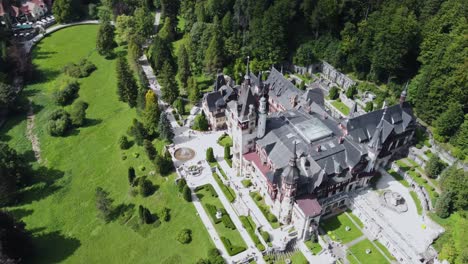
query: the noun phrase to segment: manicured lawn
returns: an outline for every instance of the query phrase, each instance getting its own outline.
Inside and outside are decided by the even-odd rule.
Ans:
[[[223,192],[227,199],[232,203],[236,198],[236,194],[234,190],[230,187],[224,184],[217,173],[213,173],[213,176]]]
[[[349,114],[350,110],[343,102],[335,101],[331,102],[332,105],[339,110],[342,114],[347,115]]]
[[[233,230],[225,226],[223,222],[216,223],[211,219],[214,225],[216,230],[220,237],[226,237],[230,241],[232,245],[237,246],[246,247],[246,245],[238,230]],[[215,206],[217,210],[221,209],[225,209],[218,197],[214,197],[208,188],[204,188],[198,187],[196,193],[208,215],[209,211],[207,208],[207,204]]]
[[[339,241],[343,243],[347,243],[363,235],[361,231],[354,224],[344,213],[340,214],[320,221],[320,225],[329,236],[334,240]],[[346,226],[350,226],[350,230],[346,232]]]
[[[422,215],[422,207],[420,199],[418,197],[417,193],[414,191],[410,191],[410,194],[415,203],[418,215]]]
[[[386,247],[378,241],[377,240],[373,242],[377,245],[377,247],[380,249],[385,253],[384,255],[388,258],[392,260],[396,260]]]
[[[261,251],[265,250],[265,247],[261,242],[260,238],[256,235],[255,231],[257,227],[253,220],[252,220],[251,216],[241,216],[239,217],[241,221],[243,226],[247,231],[252,240],[256,245],[257,248]]]
[[[349,248],[349,250],[352,254],[348,254],[347,258],[350,263],[373,263],[378,264],[389,263],[389,262],[372,244],[368,239],[366,239]],[[366,254],[366,249],[370,249],[371,253],[370,254]]]
[[[358,225],[361,229],[364,228],[364,225],[359,218],[350,211],[348,209],[347,213],[349,217],[350,216]]]
[[[277,219],[271,212],[269,207],[264,201],[263,197],[257,192],[251,192],[250,194],[252,198],[256,204],[262,212],[273,228],[275,229],[280,227],[280,224]],[[277,221],[273,221],[274,218]]]
[[[402,176],[393,170],[389,170],[388,173],[399,182],[406,187],[410,187],[408,182],[402,177],[404,176]]]
[[[313,242],[310,240],[309,240],[305,242],[305,244],[311,251],[314,255],[317,255],[322,249],[321,245],[317,242]]]
[[[147,176],[157,187],[156,193],[147,198],[129,196],[127,172],[129,166],[137,167],[146,166],[145,172],[137,171],[138,176],[148,175],[149,171],[154,170],[142,147],[134,146],[129,150],[121,151],[117,143],[120,136],[125,134],[133,118],[137,117],[135,110],[117,100],[115,68],[115,60],[106,60],[94,51],[98,27],[89,25],[73,27],[61,30],[44,39],[34,50],[33,57],[41,78],[26,87],[24,93],[35,103],[36,125],[34,131],[39,137],[43,158],[54,183],[49,186],[38,184],[34,187],[38,191],[25,193],[25,197],[20,206],[10,209],[27,224],[27,229],[33,233],[37,254],[31,263],[83,263],[122,263],[153,262],[157,260],[161,263],[192,263],[202,257],[206,257],[208,249],[214,247],[192,204],[185,202],[179,195],[174,182],[174,175],[166,177]],[[77,62],[85,56],[98,67],[88,78],[79,79],[80,85],[79,98],[90,104],[87,113],[88,123],[85,127],[74,130],[66,137],[50,137],[45,130],[48,115],[57,108],[52,99],[55,78],[59,77],[61,68],[69,62]],[[134,231],[129,224],[118,220],[107,224],[98,218],[95,203],[95,190],[98,185],[110,193],[115,205],[123,204],[144,205],[154,213],[164,206],[170,208],[171,221],[162,223],[159,227],[149,229],[143,233]],[[7,134],[10,145],[21,152],[30,150],[30,146],[25,138],[25,119],[14,118],[2,129],[1,134]],[[191,228],[193,241],[189,244],[183,246],[174,238],[182,228]],[[135,152],[140,154],[138,158],[133,157]],[[126,155],[128,159],[122,160],[122,155]]]

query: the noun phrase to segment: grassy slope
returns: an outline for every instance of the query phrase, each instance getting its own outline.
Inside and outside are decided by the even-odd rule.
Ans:
[[[36,132],[40,139],[43,157],[47,162],[47,166],[59,171],[60,179],[56,180],[55,187],[44,190],[39,197],[27,197],[24,205],[13,210],[22,216],[29,230],[34,231],[35,239],[38,245],[38,255],[33,263],[44,263],[59,262],[79,263],[85,261],[92,263],[152,263],[156,259],[163,263],[168,261],[189,263],[205,256],[212,243],[193,206],[176,197],[176,189],[173,183],[173,175],[167,179],[153,176],[149,178],[160,188],[153,196],[145,199],[128,195],[127,168],[131,166],[137,167],[142,165],[151,170],[151,164],[145,157],[143,149],[135,146],[127,151],[128,160],[122,161],[117,142],[119,137],[125,133],[136,113],[123,103],[118,102],[116,92],[115,61],[106,60],[93,52],[98,26],[80,26],[61,30],[42,41],[34,51],[34,61],[44,78],[40,83],[29,85],[24,92],[30,95],[36,106]],[[52,102],[53,79],[60,74],[60,67],[69,62],[74,62],[89,55],[90,60],[99,68],[89,77],[81,80],[80,98],[90,104],[87,114],[92,123],[88,126],[75,131],[66,138],[52,138],[45,133],[45,123],[50,112],[57,108]],[[171,208],[171,220],[152,230],[143,237],[129,227],[121,225],[116,222],[105,224],[97,218],[94,200],[94,189],[100,185],[110,192],[115,204],[125,203],[144,204],[154,213],[158,207],[165,206]],[[21,151],[29,150],[24,138],[25,120],[15,126],[10,122],[3,131],[8,134],[11,145]],[[181,245],[174,239],[177,232],[185,227],[193,229],[193,242],[188,245]],[[134,151],[141,154],[139,158],[133,158]]]

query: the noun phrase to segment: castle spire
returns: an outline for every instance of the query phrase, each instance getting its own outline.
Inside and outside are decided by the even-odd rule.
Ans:
[[[249,66],[250,60],[250,56],[247,56],[247,58],[246,73],[244,77],[245,83],[246,85],[250,85],[250,70]]]
[[[407,93],[408,82],[407,82],[404,89],[403,90],[400,96],[400,106],[403,106],[404,102],[406,101]]]

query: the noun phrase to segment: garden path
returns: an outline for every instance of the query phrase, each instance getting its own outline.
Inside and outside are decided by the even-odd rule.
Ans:
[[[38,163],[42,163],[41,153],[40,144],[37,136],[34,132],[35,122],[35,115],[31,101],[29,101],[29,109],[27,115],[27,136],[29,140],[30,140],[32,145],[32,149],[34,153],[34,155]]]

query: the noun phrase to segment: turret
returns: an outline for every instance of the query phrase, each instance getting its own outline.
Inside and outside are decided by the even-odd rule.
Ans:
[[[265,134],[266,130],[267,108],[267,104],[266,99],[263,95],[260,100],[259,109],[259,115],[257,133],[257,138],[262,138]]]
[[[407,94],[407,84],[405,88],[402,92],[400,96],[400,101],[399,99],[400,105],[400,106],[404,106],[403,105],[406,100]]]

